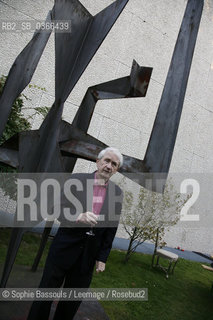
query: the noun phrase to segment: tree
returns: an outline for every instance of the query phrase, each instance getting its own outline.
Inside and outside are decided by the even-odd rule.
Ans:
[[[4,131],[1,137],[0,138],[0,145],[17,133],[31,129],[31,125],[30,120],[37,114],[41,114],[44,118],[50,109],[47,107],[39,107],[33,108],[25,107],[24,105],[24,101],[26,101],[30,100],[26,95],[22,94],[20,94],[15,100],[12,107],[11,112],[9,117]],[[0,78],[0,96],[2,92],[7,78],[6,76],[2,75]],[[34,113],[26,118],[22,113],[24,109],[33,109]],[[29,88],[45,91],[47,90],[36,85],[29,84]]]
[[[162,240],[165,234],[165,230],[177,223],[180,217],[180,212],[185,203],[189,199],[190,195],[184,197],[175,190],[174,186],[170,180],[168,180],[163,194],[150,191],[142,187],[134,188],[134,192],[125,189],[126,183],[122,184],[124,191],[123,213],[121,221],[125,230],[129,236],[129,244],[125,258],[125,262],[127,262],[132,254],[140,244],[147,240],[155,242],[157,234],[158,232],[158,244],[163,247],[166,243]]]

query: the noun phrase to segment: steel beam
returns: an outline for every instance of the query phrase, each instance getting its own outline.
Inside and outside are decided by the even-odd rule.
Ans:
[[[150,138],[144,160],[148,172],[155,173],[165,173],[165,178],[169,170],[175,143],[183,105],[188,79],[191,65],[202,12],[204,1],[202,0],[188,0],[185,12],[176,43],[164,88]]]
[[[0,137],[3,132],[12,108],[14,101],[29,83],[34,73],[44,49],[52,31],[42,31],[38,30],[40,31],[36,31],[31,40],[18,56],[12,66],[9,73],[4,87],[0,99],[0,112],[1,116],[0,127]],[[47,22],[51,22],[51,10],[46,19]]]

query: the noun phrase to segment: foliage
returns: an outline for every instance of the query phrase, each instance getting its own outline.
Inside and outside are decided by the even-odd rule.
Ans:
[[[45,118],[47,114],[48,113],[50,108],[45,106],[43,107],[38,107],[34,108],[35,112],[33,115],[34,117],[35,114],[39,114],[43,116],[43,118]]]
[[[19,97],[14,101],[10,116],[8,120],[4,131],[1,138],[0,139],[0,144],[4,143],[7,140],[12,136],[17,133],[21,131],[28,130],[31,128],[30,122],[26,119],[24,117],[22,114],[22,110],[24,103],[24,98],[29,99],[27,97],[23,95],[19,95]],[[6,80],[6,76],[1,76],[0,81],[0,93],[1,95]]]
[[[23,109],[31,109],[29,108],[25,108],[24,105],[24,101],[31,100],[23,94],[20,94],[14,102],[12,107],[11,112],[9,117],[4,131],[1,138],[0,139],[0,145],[17,133],[27,130],[31,129],[31,124],[29,120],[29,119],[33,117],[37,114],[41,114],[44,118],[50,109],[47,107],[40,107],[34,108],[35,112],[30,116],[27,118],[25,118],[22,112]],[[6,76],[2,75],[0,78],[0,96],[7,78]],[[36,85],[29,84],[29,88],[32,88],[41,90],[45,91],[47,90]]]
[[[141,187],[133,192],[128,190],[124,191],[123,214],[121,220],[121,222],[130,239],[129,246],[125,258],[125,262],[127,262],[132,254],[140,244],[147,240],[154,242],[156,242],[157,230],[158,232],[158,245],[163,246],[166,244],[163,240],[165,234],[165,230],[174,225],[178,222],[180,215],[180,211],[190,196],[182,198],[181,194],[176,192],[171,181],[167,181],[163,194],[150,191],[142,187]]]
[[[38,86],[39,85],[33,84],[29,84],[29,88],[37,88],[38,89],[46,92],[47,91],[46,88]]]

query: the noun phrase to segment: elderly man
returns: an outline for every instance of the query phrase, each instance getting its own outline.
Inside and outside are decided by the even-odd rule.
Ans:
[[[105,269],[105,265],[112,246],[112,243],[115,236],[121,211],[123,194],[120,188],[109,179],[114,175],[123,164],[123,157],[117,149],[109,147],[100,152],[96,161],[97,171],[91,174],[73,174],[71,177],[72,182],[70,189],[72,197],[70,203],[67,198],[62,206],[63,210],[60,220],[61,226],[54,239],[49,252],[44,270],[43,276],[40,284],[40,288],[54,288],[62,286],[63,282],[65,288],[88,288],[91,282],[94,266],[96,266],[96,272],[103,272]],[[59,301],[55,313],[54,320],[72,320],[81,302],[82,301]],[[52,301],[35,301],[32,306],[27,320],[48,320]],[[64,195],[68,195],[67,189]]]

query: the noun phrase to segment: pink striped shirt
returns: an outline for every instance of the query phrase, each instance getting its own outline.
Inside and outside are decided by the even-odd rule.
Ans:
[[[107,183],[103,185],[98,184],[98,181],[96,177],[96,172],[95,174],[95,179],[93,187],[93,213],[96,213],[94,214],[99,215],[103,205],[105,199],[106,193],[106,191],[108,183]]]

